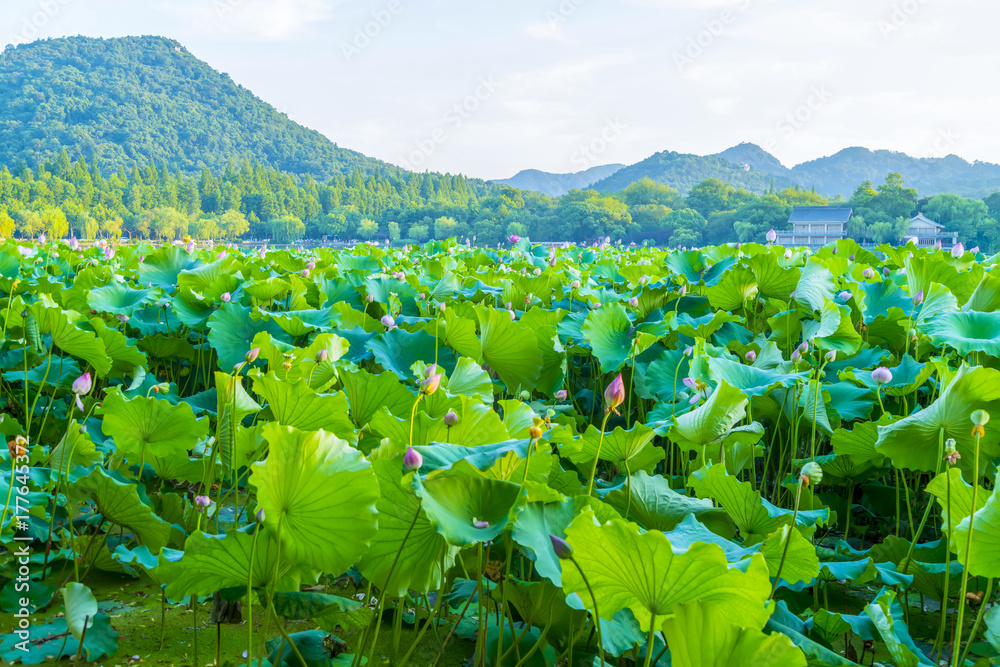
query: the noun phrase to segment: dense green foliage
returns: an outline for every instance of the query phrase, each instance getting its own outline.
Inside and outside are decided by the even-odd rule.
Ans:
[[[217,175],[206,168],[198,176],[150,164],[105,175],[85,158],[72,163],[65,151],[57,158],[33,169],[0,167],[0,236],[33,237],[43,232],[55,239],[71,234],[79,238],[131,238],[267,239],[281,244],[305,238],[423,240],[474,237],[479,245],[494,245],[512,234],[547,241],[609,238],[674,246],[761,241],[768,229],[785,229],[792,205],[824,205],[834,202],[806,189],[788,188],[759,196],[711,178],[696,185],[685,195],[644,178],[613,194],[576,190],[558,198],[450,175],[393,171],[364,175],[360,170],[322,182],[251,163],[230,164]],[[947,194],[923,200],[894,173],[877,188],[866,181],[846,203],[856,210],[847,232],[853,239],[876,243],[900,241],[907,219],[919,211],[959,233],[960,240],[968,246],[1000,249],[997,195],[982,201]]]
[[[849,239],[813,252],[754,243],[678,251],[620,246],[545,248],[523,239],[500,250],[467,247],[453,240],[400,249],[365,243],[349,249],[237,251],[140,243],[76,248],[63,243],[0,242],[0,432],[9,443],[0,456],[0,661],[33,665],[69,657],[96,664],[134,662],[139,647],[176,664],[241,664],[282,667],[392,664],[575,667],[599,665],[804,667],[879,664],[905,667],[1000,659],[1000,625],[993,582],[1000,577],[1000,493],[994,480],[1000,453],[1000,285],[993,273],[1000,255],[884,245],[872,253]],[[113,607],[98,585],[106,576],[138,580],[164,611]],[[168,626],[173,654],[147,641]],[[181,627],[164,621],[186,607],[191,612]]]

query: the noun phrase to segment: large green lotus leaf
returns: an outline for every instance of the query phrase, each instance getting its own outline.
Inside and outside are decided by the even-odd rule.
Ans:
[[[958,468],[951,468],[940,473],[927,483],[925,490],[936,498],[941,510],[942,520],[954,530],[972,512],[973,492],[973,486],[964,481]],[[981,487],[976,496],[976,511],[980,510],[985,506],[991,492]]]
[[[866,388],[859,387],[849,382],[839,382],[837,383],[824,385],[824,393],[830,396],[830,405],[843,421],[852,421],[862,419],[866,419],[870,416],[875,404],[874,392]]]
[[[719,282],[706,290],[706,294],[712,307],[717,310],[730,312],[742,310],[747,302],[757,296],[759,290],[756,277],[749,269],[737,267],[726,272]]]
[[[25,373],[23,369],[10,370],[3,373],[3,378],[8,382],[22,382],[26,381],[30,384],[36,384],[40,386],[66,389],[70,389],[73,383],[81,374],[79,363],[74,358],[53,358],[50,364],[47,360]]]
[[[985,273],[966,304],[964,305],[963,310],[990,312],[1000,309],[1000,276],[991,272]]]
[[[454,370],[447,378],[445,388],[449,394],[458,395],[477,396],[485,403],[492,404],[494,396],[493,391],[493,383],[487,372],[470,357],[463,356],[459,358]]]
[[[838,653],[829,649],[824,645],[811,639],[804,634],[805,628],[800,625],[793,627],[780,623],[776,619],[778,612],[766,624],[765,630],[777,634],[781,634],[785,636],[806,655],[809,666],[817,667],[858,667],[856,663],[845,658]],[[784,615],[792,618],[794,622],[802,623],[788,611]],[[779,601],[779,606],[785,605],[784,601]]]
[[[213,313],[208,322],[208,340],[218,355],[218,367],[228,372],[244,360],[246,354],[252,347],[251,342],[259,332],[265,331],[278,341],[288,343],[290,338],[277,324],[269,320],[256,321],[250,317],[250,307],[232,303],[225,303]]]
[[[113,439],[118,450],[124,452],[132,463],[138,463],[143,453],[157,457],[183,456],[208,434],[208,419],[197,419],[190,405],[183,402],[172,405],[168,400],[139,396],[127,401],[118,387],[107,389],[105,398],[97,413],[104,416],[102,431]]]
[[[777,258],[773,253],[759,253],[750,257],[744,258],[743,262],[753,273],[757,281],[759,291],[762,296],[788,301],[792,292],[795,290],[800,277],[800,270],[795,267],[782,267]]]
[[[630,354],[632,323],[624,307],[616,302],[592,311],[588,314],[582,328],[582,333],[600,364],[601,371],[606,374],[618,371],[625,362]]]
[[[808,377],[807,372],[785,374],[757,367],[743,364],[723,357],[708,357],[707,362],[710,379],[716,382],[724,381],[749,396],[761,396],[767,393],[769,389],[775,386],[792,387],[798,382]]]
[[[251,281],[243,284],[242,289],[248,294],[258,300],[259,303],[270,303],[290,292],[293,286],[290,283],[278,277],[270,277],[266,279]]]
[[[647,399],[655,399],[661,402],[673,402],[678,393],[688,390],[683,383],[683,378],[689,376],[690,358],[683,354],[683,350],[665,350],[654,360],[646,366],[640,363],[636,362],[635,383],[634,388],[638,396]]]
[[[99,467],[94,467],[88,475],[77,480],[74,484],[73,491],[91,499],[106,522],[124,527],[134,533],[139,543],[155,551],[166,545],[170,537],[170,525],[158,517],[149,506],[144,504],[139,495],[136,485],[125,481],[116,473],[109,473]]]
[[[422,506],[435,530],[450,544],[458,547],[495,540],[500,535],[520,507],[517,502],[521,487],[515,483],[482,477],[456,476],[444,476],[438,475],[425,480],[416,475],[412,481],[417,495],[422,501]],[[476,522],[486,522],[485,527],[476,527]]]
[[[145,258],[138,266],[139,279],[142,284],[149,284],[169,290],[177,285],[178,275],[183,271],[194,269],[204,264],[196,255],[189,254],[179,246],[169,245],[160,248]]]
[[[263,531],[259,532],[255,547],[252,533],[233,531],[225,535],[209,535],[197,530],[186,539],[183,555],[180,559],[161,558],[154,572],[157,577],[166,582],[166,594],[170,599],[179,600],[188,595],[208,595],[223,588],[246,587],[250,573],[251,558],[253,563],[251,584],[253,588],[263,589],[271,584],[277,555],[276,543]],[[282,553],[278,574],[279,581],[292,564]]]
[[[98,603],[90,589],[83,584],[76,582],[70,582],[61,590],[65,607],[65,616],[69,632],[79,641],[82,637],[84,630],[92,627],[94,618],[98,611]]]
[[[116,329],[109,328],[103,320],[95,318],[90,322],[95,332],[104,345],[107,356],[111,358],[113,364],[108,374],[109,378],[122,378],[126,375],[132,375],[134,370],[138,367],[145,368],[147,364],[147,356],[139,350],[135,340],[127,337]]]
[[[810,540],[803,535],[799,529],[784,524],[776,531],[768,536],[762,547],[762,552],[766,560],[770,576],[776,577],[781,566],[782,554],[785,553],[787,540],[787,553],[784,564],[780,572],[782,580],[790,584],[805,583],[810,583],[818,576],[820,565],[815,548]]]
[[[681,313],[677,318],[677,325],[676,329],[679,334],[693,338],[699,338],[708,339],[725,325],[729,323],[738,323],[742,322],[740,317],[721,311],[716,311],[699,317],[693,317],[686,313]]]
[[[423,327],[424,331],[432,335],[437,335],[443,344],[453,349],[462,355],[476,359],[481,356],[481,345],[476,333],[476,314],[471,311],[467,314],[460,314],[450,304],[443,318],[438,318],[433,322],[427,322]]]
[[[979,367],[971,367],[963,365],[953,379],[934,402],[917,412],[888,426],[880,426],[876,451],[892,459],[896,467],[925,471],[937,471],[942,465],[943,453],[941,445],[942,430],[944,439],[954,438],[962,458],[958,464],[968,473],[973,466],[975,439],[972,434],[971,413],[980,408],[994,414],[1000,414],[1000,371]],[[980,475],[984,472],[988,461],[1000,456],[1000,428],[986,428],[985,435],[981,438]]]
[[[936,664],[927,657],[914,642],[910,635],[906,624],[903,618],[903,609],[896,601],[896,595],[894,591],[884,589],[874,601],[865,606],[865,613],[871,619],[896,665],[903,667],[931,666]]]
[[[950,346],[963,356],[967,356],[973,352],[984,352],[992,356],[1000,356],[1000,312],[989,312],[967,311],[942,314],[924,323],[921,328],[936,346]]]
[[[925,295],[924,300],[915,312],[915,324],[919,330],[927,323],[942,315],[956,313],[958,309],[956,297],[945,287],[937,283],[932,283],[930,289]]]
[[[646,530],[658,530],[664,532],[672,530],[687,516],[692,516],[712,528],[714,532],[732,537],[735,533],[733,523],[724,510],[714,507],[712,500],[692,498],[676,491],[671,488],[667,479],[658,475],[649,475],[644,470],[632,475],[631,484],[610,492],[606,498],[606,502],[623,516],[628,512],[627,519],[636,522]]]
[[[253,390],[265,400],[276,423],[305,431],[314,431],[322,429],[350,442],[357,441],[354,426],[348,415],[349,405],[346,395],[342,392],[334,394],[320,394],[313,391],[303,382],[290,382],[280,379],[272,370],[266,374],[255,375],[253,381]]]
[[[160,292],[158,289],[144,289],[136,290],[120,283],[110,283],[102,287],[90,290],[87,299],[87,303],[92,309],[102,313],[108,313],[114,315],[121,315],[132,316],[135,311],[143,308],[148,304],[155,300]]]
[[[533,390],[539,380],[543,359],[535,333],[526,326],[512,322],[508,311],[481,307],[476,310],[479,319],[482,359],[501,378],[509,393],[514,393],[519,389]]]
[[[737,526],[744,538],[744,543],[751,544],[778,529],[780,525],[789,523],[793,514],[793,510],[779,508],[761,497],[750,482],[741,482],[735,475],[730,475],[722,465],[711,465],[693,472],[688,484],[700,498],[711,498],[725,509]],[[829,509],[819,510],[799,510],[796,521],[797,525],[810,526],[827,521]]]
[[[216,409],[217,421],[215,450],[220,452],[224,470],[232,472],[238,470],[242,463],[237,454],[236,442],[238,429],[245,417],[260,411],[262,407],[254,401],[245,390],[242,378],[215,371],[216,397]]]
[[[625,607],[632,612],[643,630],[648,632],[655,616],[660,620],[671,614],[679,604],[696,601],[724,605],[731,622],[748,627],[763,627],[770,612],[765,605],[771,589],[764,557],[754,554],[744,571],[729,567],[723,550],[716,544],[696,543],[682,553],[675,553],[665,535],[658,531],[641,532],[636,524],[617,519],[599,525],[590,508],[582,511],[567,529],[567,541],[573,549],[575,562],[584,573],[595,595],[600,617],[609,619]],[[563,570],[562,584],[567,593],[577,593],[588,609],[593,610],[595,602],[577,567],[568,567]]]
[[[324,309],[288,311],[260,311],[277,324],[287,333],[297,339],[313,331],[328,331],[334,326],[339,325],[339,318],[330,316],[333,312],[331,308]]]
[[[539,575],[546,578],[557,586],[562,586],[562,568],[560,559],[555,555],[549,535],[564,538],[566,529],[574,519],[576,512],[574,502],[567,500],[557,502],[531,502],[527,504],[517,518],[512,531],[513,541],[534,553],[534,566]]]
[[[885,280],[880,282],[868,283],[862,283],[861,288],[865,294],[862,303],[863,319],[866,324],[870,324],[878,317],[890,317],[891,312],[901,317],[909,314],[912,308],[912,303],[908,295],[893,280]]]
[[[453,408],[459,419],[458,424],[450,428],[444,423],[443,418],[434,418],[422,411],[418,411],[412,430],[412,443],[410,438],[411,426],[409,415],[404,418],[399,418],[392,415],[384,407],[374,414],[371,420],[371,428],[380,435],[401,444],[425,445],[435,442],[441,442],[470,447],[507,441],[510,436],[499,416],[490,406],[485,405],[476,398],[461,395]]]
[[[885,457],[874,448],[878,440],[878,423],[869,421],[855,424],[853,430],[839,429],[834,432],[831,441],[833,451],[838,457],[845,456],[850,457],[855,464],[859,466],[866,464],[881,466]],[[879,421],[885,423],[891,421],[887,418]]]
[[[815,345],[822,350],[834,350],[843,355],[850,357],[859,351],[863,343],[861,336],[855,328],[851,316],[850,308],[843,306],[839,306],[827,298],[823,305],[821,313],[821,319],[817,325],[814,321],[807,321],[803,323],[803,332],[806,338],[814,341]]]
[[[418,292],[409,283],[395,278],[384,277],[372,278],[364,280],[364,292],[374,297],[374,301],[381,304],[388,304],[393,294],[397,296],[402,307],[402,314],[412,316],[420,315],[415,303]]]
[[[652,428],[642,424],[637,424],[628,430],[618,427],[604,434],[602,443],[601,431],[591,424],[585,433],[571,445],[564,447],[564,455],[578,465],[591,464],[598,455],[598,446],[600,445],[599,459],[615,463],[616,467],[634,472],[645,470],[651,472],[664,457],[664,451],[652,444],[655,433]]]
[[[712,264],[706,253],[696,250],[670,252],[666,257],[665,263],[673,272],[684,276],[688,283],[695,284],[702,282],[707,286],[711,286],[717,283],[722,277],[735,263],[735,257],[729,257]]]
[[[62,311],[57,308],[45,307],[41,300],[29,309],[36,318],[40,334],[50,334],[54,346],[65,353],[89,363],[100,376],[105,376],[111,369],[112,363],[107,354],[104,343],[93,332],[80,329],[71,322],[66,311]]]
[[[181,291],[192,291],[202,294],[211,299],[219,300],[224,292],[234,292],[244,284],[239,272],[241,265],[235,255],[230,254],[214,262],[180,272],[177,277],[177,282]]]
[[[178,321],[191,328],[203,332],[208,319],[215,311],[213,305],[201,295],[193,292],[181,292],[170,300],[171,311]],[[167,320],[172,325],[173,321]]]
[[[264,438],[269,444],[269,453],[265,462],[253,464],[250,483],[257,488],[257,504],[266,512],[268,532],[280,534],[282,560],[307,565],[328,573],[342,574],[363,555],[376,531],[378,487],[373,470],[364,456],[345,441],[325,431],[305,432],[270,422],[263,427]]]
[[[795,290],[796,294],[795,301],[808,307],[813,312],[822,310],[826,301],[833,299],[835,287],[833,275],[818,257],[811,257],[806,262]]]
[[[71,420],[67,426],[57,446],[53,448],[49,456],[48,465],[51,469],[60,471],[68,475],[71,467],[76,466],[88,467],[96,463],[103,463],[104,457],[103,453],[98,451],[90,437],[85,431],[81,432],[80,424],[75,420]]]
[[[974,278],[971,273],[960,272],[955,266],[945,262],[934,256],[917,256],[911,257],[907,255],[905,259],[906,277],[910,296],[915,295],[922,290],[926,295],[930,293],[933,282],[944,286],[957,298],[958,304],[965,304],[971,295],[978,280],[978,276]]]
[[[413,392],[399,381],[395,374],[391,373],[372,374],[360,368],[357,372],[345,370],[340,373],[340,378],[343,384],[343,391],[350,407],[350,417],[356,429],[360,429],[369,424],[376,413],[384,405],[392,415],[407,416],[416,398]]]
[[[663,624],[662,628],[670,650],[671,667],[728,667],[736,665],[752,665],[756,667],[805,667],[807,663],[805,654],[785,635],[780,633],[766,634],[756,627],[741,627],[733,624],[726,609],[713,604],[690,603],[677,605],[673,613]]]
[[[408,332],[398,327],[380,334],[370,341],[367,345],[374,355],[375,360],[386,370],[394,373],[403,381],[413,378],[411,367],[419,361],[429,365],[435,362],[435,338],[423,331]],[[440,369],[450,373],[455,368],[455,355],[450,349],[442,345],[437,348],[437,358]]]
[[[720,442],[723,437],[744,418],[749,401],[744,392],[721,379],[704,404],[678,417],[667,433],[667,437],[683,449],[690,450],[715,442]]]
[[[426,446],[418,446],[414,448],[424,457],[420,473],[427,475],[434,471],[450,470],[458,461],[464,461],[473,467],[481,471],[489,470],[499,461],[511,453],[522,459],[526,458],[530,440],[526,439],[518,439],[476,446],[466,446],[437,443]]]
[[[458,548],[450,546],[442,535],[435,531],[426,513],[421,508],[421,501],[411,489],[409,484],[403,485],[403,469],[401,457],[373,461],[373,467],[381,492],[376,504],[378,514],[378,530],[372,540],[370,548],[358,564],[358,569],[385,594],[391,597],[401,597],[409,590],[425,594],[440,587],[442,578],[454,563]],[[390,569],[395,561],[391,579],[387,581]]]

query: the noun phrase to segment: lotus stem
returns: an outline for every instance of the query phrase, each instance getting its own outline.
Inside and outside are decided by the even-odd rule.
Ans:
[[[981,430],[976,431],[973,474],[974,481],[973,485],[972,502],[970,508],[968,533],[966,547],[966,556],[963,565],[961,591],[957,603],[956,634],[953,646],[952,665],[960,665],[959,661],[966,599],[968,588],[969,564],[971,560],[971,556],[974,528],[974,520],[977,506],[979,482],[979,465]],[[969,638],[970,645],[973,638]]]
[[[987,578],[987,586],[982,598],[977,616],[965,647],[961,655],[959,665],[964,665],[972,644],[976,637],[980,628],[989,599],[991,595],[994,580],[991,578]]]
[[[258,522],[254,531],[250,555],[247,582],[247,599],[248,621],[247,652],[247,667],[251,667],[252,663],[252,648],[253,624],[252,619],[253,597],[253,591],[252,587],[254,560],[259,533],[260,525]]]
[[[605,663],[605,658],[598,606],[597,600],[590,583],[586,575],[574,556],[570,556],[569,560],[572,562],[579,572],[587,589],[594,606],[593,618],[598,638],[598,643],[599,655],[602,667]]]
[[[656,614],[651,614],[650,625],[647,638],[646,657],[645,655],[644,667],[650,667],[655,638],[656,620]]]
[[[605,414],[601,429],[601,434],[597,450],[591,472],[587,488],[586,496],[590,497],[593,493],[593,489],[597,471],[598,464],[605,434],[605,429],[611,413],[609,409]]]
[[[800,503],[803,481],[800,476],[798,483],[794,510],[791,523],[788,534],[784,541],[784,545],[781,558],[779,562],[779,566],[777,570],[769,599],[773,598],[780,580],[780,576],[786,559],[791,539],[791,531],[796,530],[796,521]]]

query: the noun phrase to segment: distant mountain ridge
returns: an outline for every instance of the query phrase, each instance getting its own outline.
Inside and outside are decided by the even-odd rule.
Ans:
[[[583,171],[572,173],[558,174],[532,169],[522,170],[509,179],[493,179],[493,183],[507,185],[520,189],[540,192],[555,197],[561,196],[573,189],[584,189],[616,172],[627,165],[621,164],[607,164],[593,167]]]
[[[776,158],[755,144],[743,143],[716,154],[704,156],[664,151],[625,168],[591,185],[596,190],[610,192],[622,190],[632,182],[645,178],[670,185],[685,193],[702,180],[713,178],[759,193],[766,191],[772,183],[778,189],[795,185],[810,188],[829,198],[838,195],[849,197],[863,181],[869,180],[877,186],[890,173],[899,172],[908,186],[915,187],[922,196],[931,196],[946,192],[968,197],[983,197],[1000,190],[1000,165],[986,162],[969,162],[955,155],[943,157],[916,158],[900,152],[853,147],[844,149],[832,155],[805,162],[790,168],[786,167]]]

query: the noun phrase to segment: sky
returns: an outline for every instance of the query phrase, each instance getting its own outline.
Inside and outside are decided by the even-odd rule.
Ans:
[[[286,0],[4,0],[0,5],[0,44],[71,35],[99,37],[152,34],[178,39],[192,52],[298,122],[321,132],[340,145],[410,169],[460,173],[483,178],[504,178],[529,167],[564,174],[607,163],[634,163],[662,150],[710,155],[744,141],[758,143],[789,167],[852,146],[901,151],[920,157],[958,156],[1000,163],[1000,133],[994,133],[1000,90],[992,84],[1000,70],[1000,53],[995,36],[1000,4],[983,0]]]

